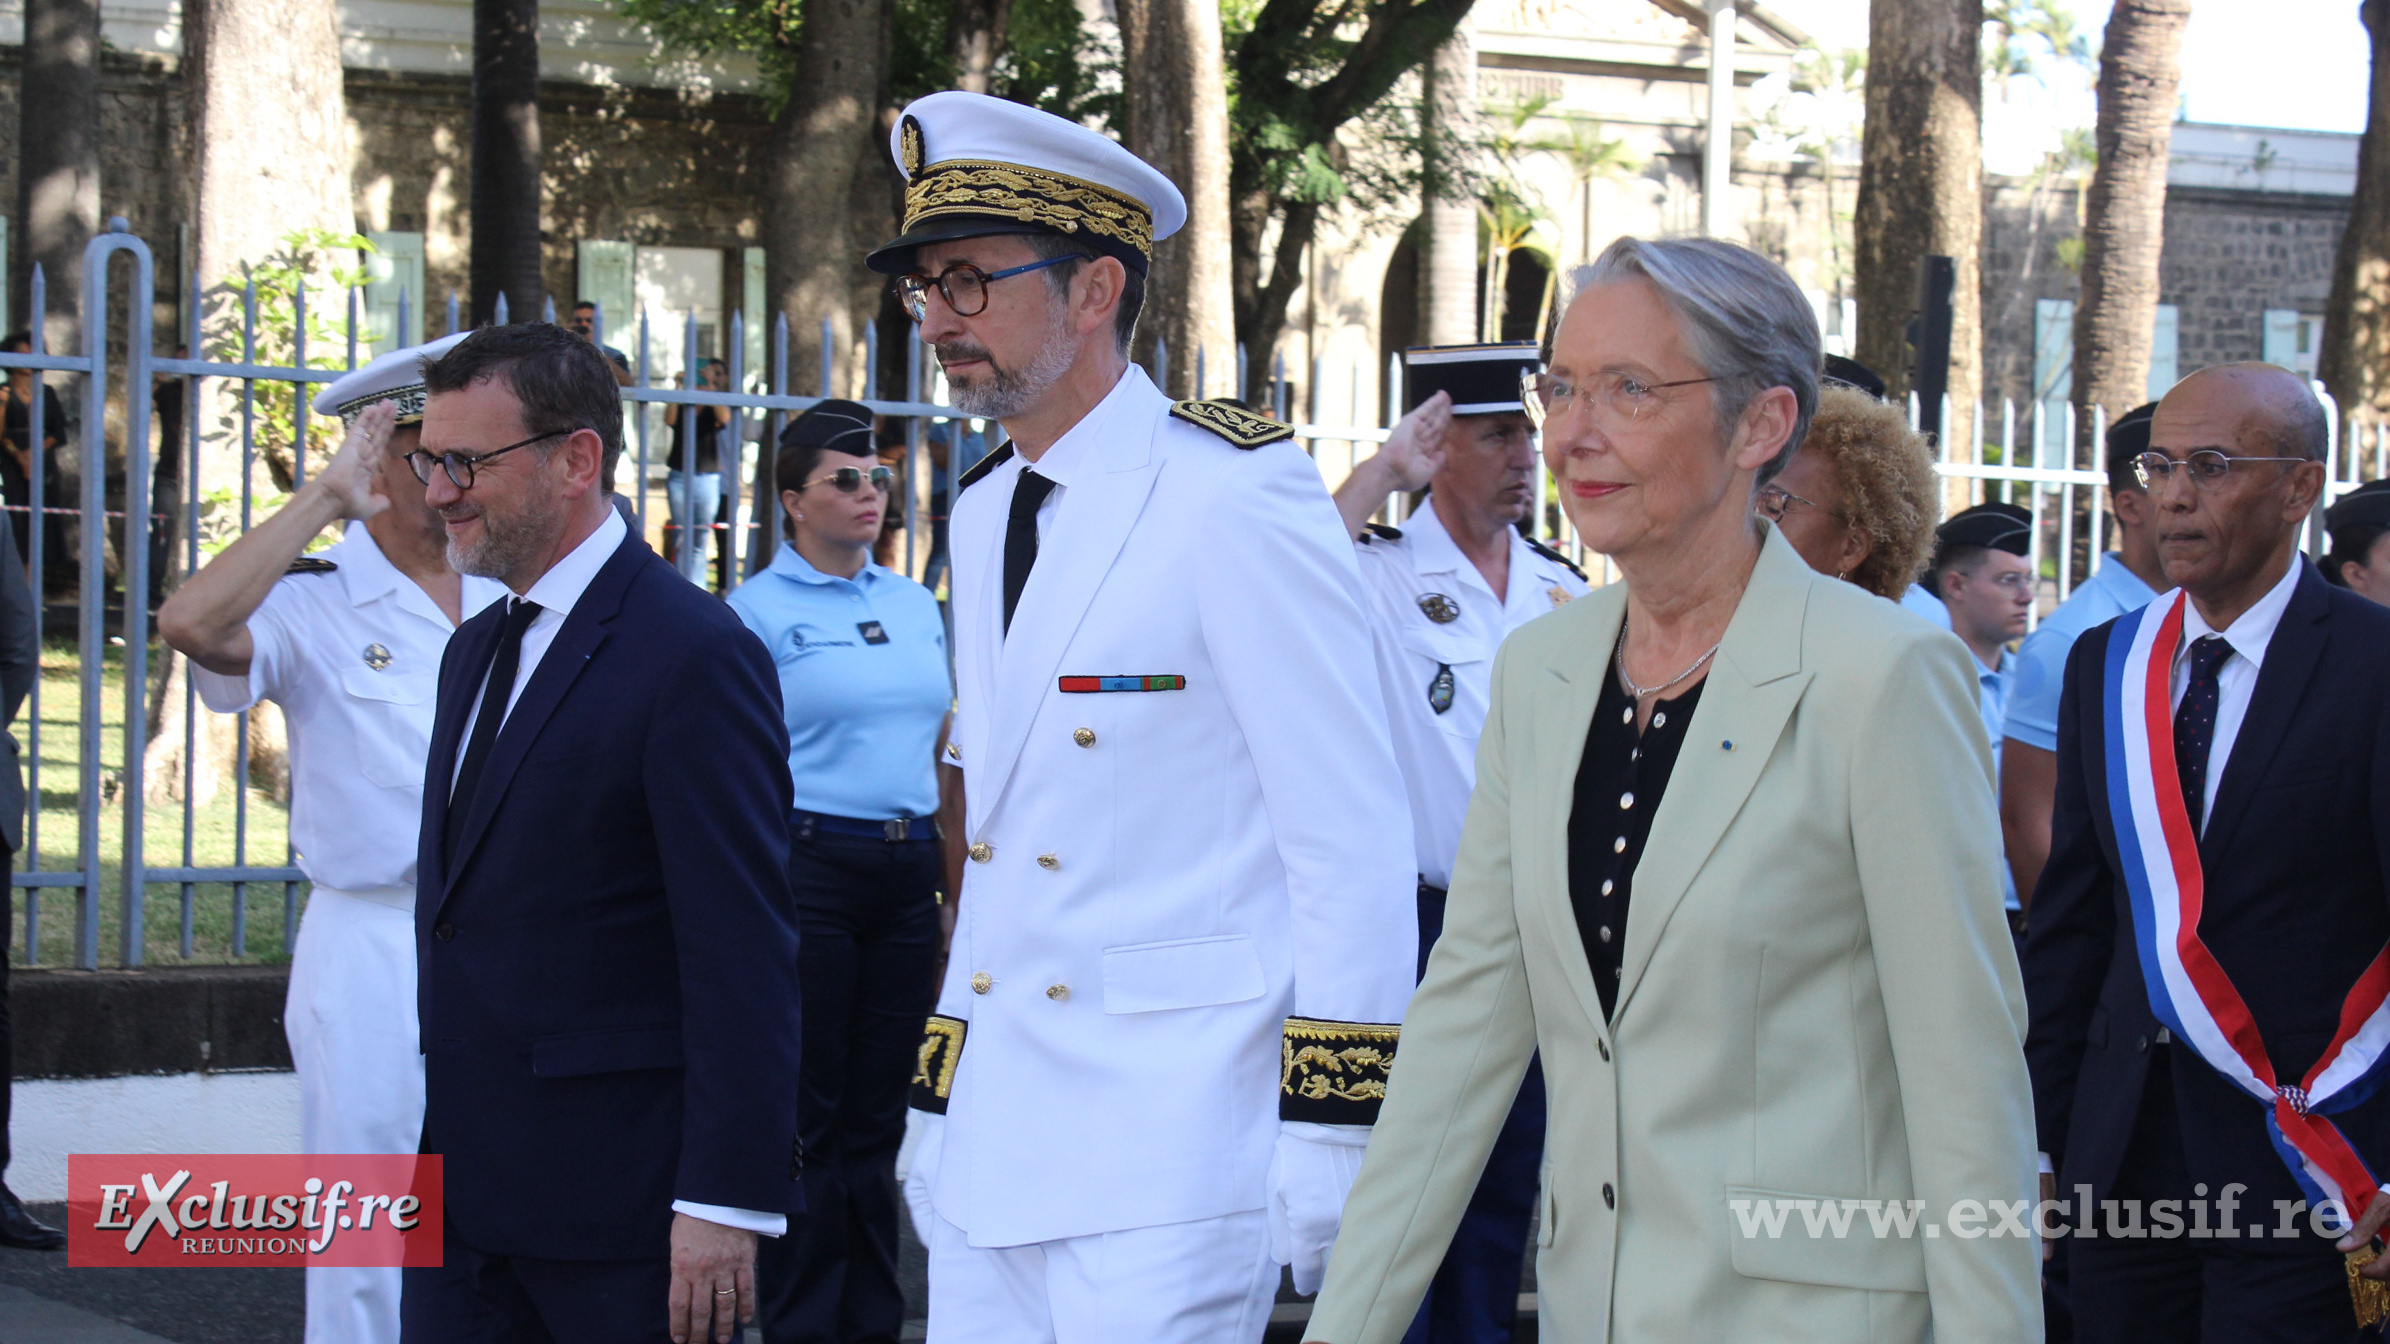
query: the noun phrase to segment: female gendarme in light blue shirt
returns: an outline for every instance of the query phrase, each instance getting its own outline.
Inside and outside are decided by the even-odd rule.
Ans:
[[[893,1173],[920,1026],[932,1009],[941,936],[940,773],[934,764],[953,699],[941,612],[928,589],[868,559],[890,496],[890,472],[876,460],[871,412],[856,403],[828,400],[784,430],[774,470],[790,533],[770,567],[732,592],[728,604],[767,645],[780,676],[795,793],[788,874],[798,913],[804,1050],[799,1117],[807,1216],[758,1250],[759,1310],[771,1338],[843,1334],[895,1338],[902,1322]]]

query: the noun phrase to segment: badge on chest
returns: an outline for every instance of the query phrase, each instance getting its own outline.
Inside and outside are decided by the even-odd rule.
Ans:
[[[857,630],[867,645],[883,645],[889,643],[889,638],[881,622],[875,621],[858,622]]]
[[[1416,600],[1421,611],[1433,622],[1439,624],[1448,624],[1458,619],[1461,613],[1458,604],[1453,598],[1441,593],[1432,592],[1419,595]]]

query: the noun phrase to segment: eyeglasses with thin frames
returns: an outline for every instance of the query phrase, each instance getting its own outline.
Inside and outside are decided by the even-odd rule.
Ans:
[[[896,285],[904,309],[917,324],[925,320],[927,294],[933,286],[940,292],[947,305],[959,317],[972,317],[984,312],[988,301],[987,286],[996,281],[1086,258],[1078,254],[1069,254],[990,272],[966,263],[950,266],[934,277],[920,272],[897,278]]]
[[[2180,460],[2154,450],[2137,455],[2131,462],[2135,476],[2145,490],[2170,480],[2178,468],[2188,468],[2188,476],[2195,487],[2219,486],[2226,481],[2235,465],[2261,462],[2294,463],[2313,460],[2305,457],[2280,457],[2235,456],[2212,448],[2196,449]]]
[[[1772,521],[1781,522],[1794,505],[1831,516],[1838,521],[1847,521],[1842,514],[1772,483],[1759,489],[1755,504],[1758,513]]]
[[[452,451],[435,455],[421,448],[405,455],[405,459],[418,480],[426,485],[430,483],[432,470],[436,464],[458,490],[472,489],[478,467],[498,457],[543,440],[579,432],[574,429],[541,433],[493,451],[475,454]]]
[[[867,481],[875,491],[884,494],[889,490],[894,474],[891,468],[883,465],[867,469],[843,467],[804,483],[804,488],[827,483],[843,494],[854,494]]]
[[[1574,383],[1541,372],[1522,373],[1521,386],[1524,409],[1539,431],[1550,420],[1577,406],[1602,408],[1614,421],[1636,423],[1665,401],[1658,394],[1663,390],[1714,382],[1714,376],[1654,382],[1620,371],[1601,371]]]

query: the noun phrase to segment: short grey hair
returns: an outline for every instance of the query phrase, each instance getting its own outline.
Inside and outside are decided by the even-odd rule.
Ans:
[[[1632,279],[1648,280],[1682,324],[1694,357],[1712,380],[1713,401],[1722,429],[1729,429],[1759,393],[1774,387],[1789,387],[1796,399],[1797,419],[1782,449],[1757,474],[1762,483],[1779,473],[1805,436],[1818,405],[1823,342],[1813,308],[1785,269],[1745,247],[1713,239],[1642,239],[1621,236],[1574,276],[1574,293],[1596,284]]]

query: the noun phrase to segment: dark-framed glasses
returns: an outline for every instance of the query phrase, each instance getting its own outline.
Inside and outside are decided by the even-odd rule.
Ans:
[[[2135,476],[2145,490],[2172,479],[2178,468],[2188,468],[2188,477],[2195,486],[2218,486],[2227,481],[2234,465],[2263,462],[2294,463],[2312,460],[2304,457],[2280,457],[2233,456],[2216,449],[2196,449],[2180,460],[2154,450],[2137,455],[2131,462]]]
[[[1774,484],[1759,488],[1755,500],[1755,508],[1760,515],[1772,521],[1779,522],[1797,507],[1825,514],[1840,521],[1846,521],[1840,513]]]
[[[866,469],[853,467],[841,467],[805,483],[807,487],[827,483],[843,494],[854,494],[867,482],[876,492],[885,493],[890,489],[894,474],[891,468],[883,465]]]
[[[987,286],[996,281],[1074,261],[1088,259],[1078,253],[1061,256],[1007,268],[991,273],[964,262],[951,266],[934,277],[920,272],[898,277],[896,285],[904,309],[917,324],[925,319],[927,294],[933,286],[940,292],[947,305],[958,317],[973,317],[984,311],[987,304]]]
[[[453,486],[460,490],[472,489],[477,468],[490,460],[543,440],[579,432],[572,429],[544,432],[492,451],[477,454],[453,451],[437,454],[421,449],[406,454],[405,460],[419,481],[428,485],[435,464],[443,471]]]
[[[1527,415],[1540,431],[1546,422],[1576,408],[1598,408],[1614,421],[1638,422],[1664,401],[1659,395],[1663,390],[1714,382],[1713,376],[1653,382],[1623,371],[1605,370],[1573,382],[1535,371],[1521,374],[1522,399]]]

